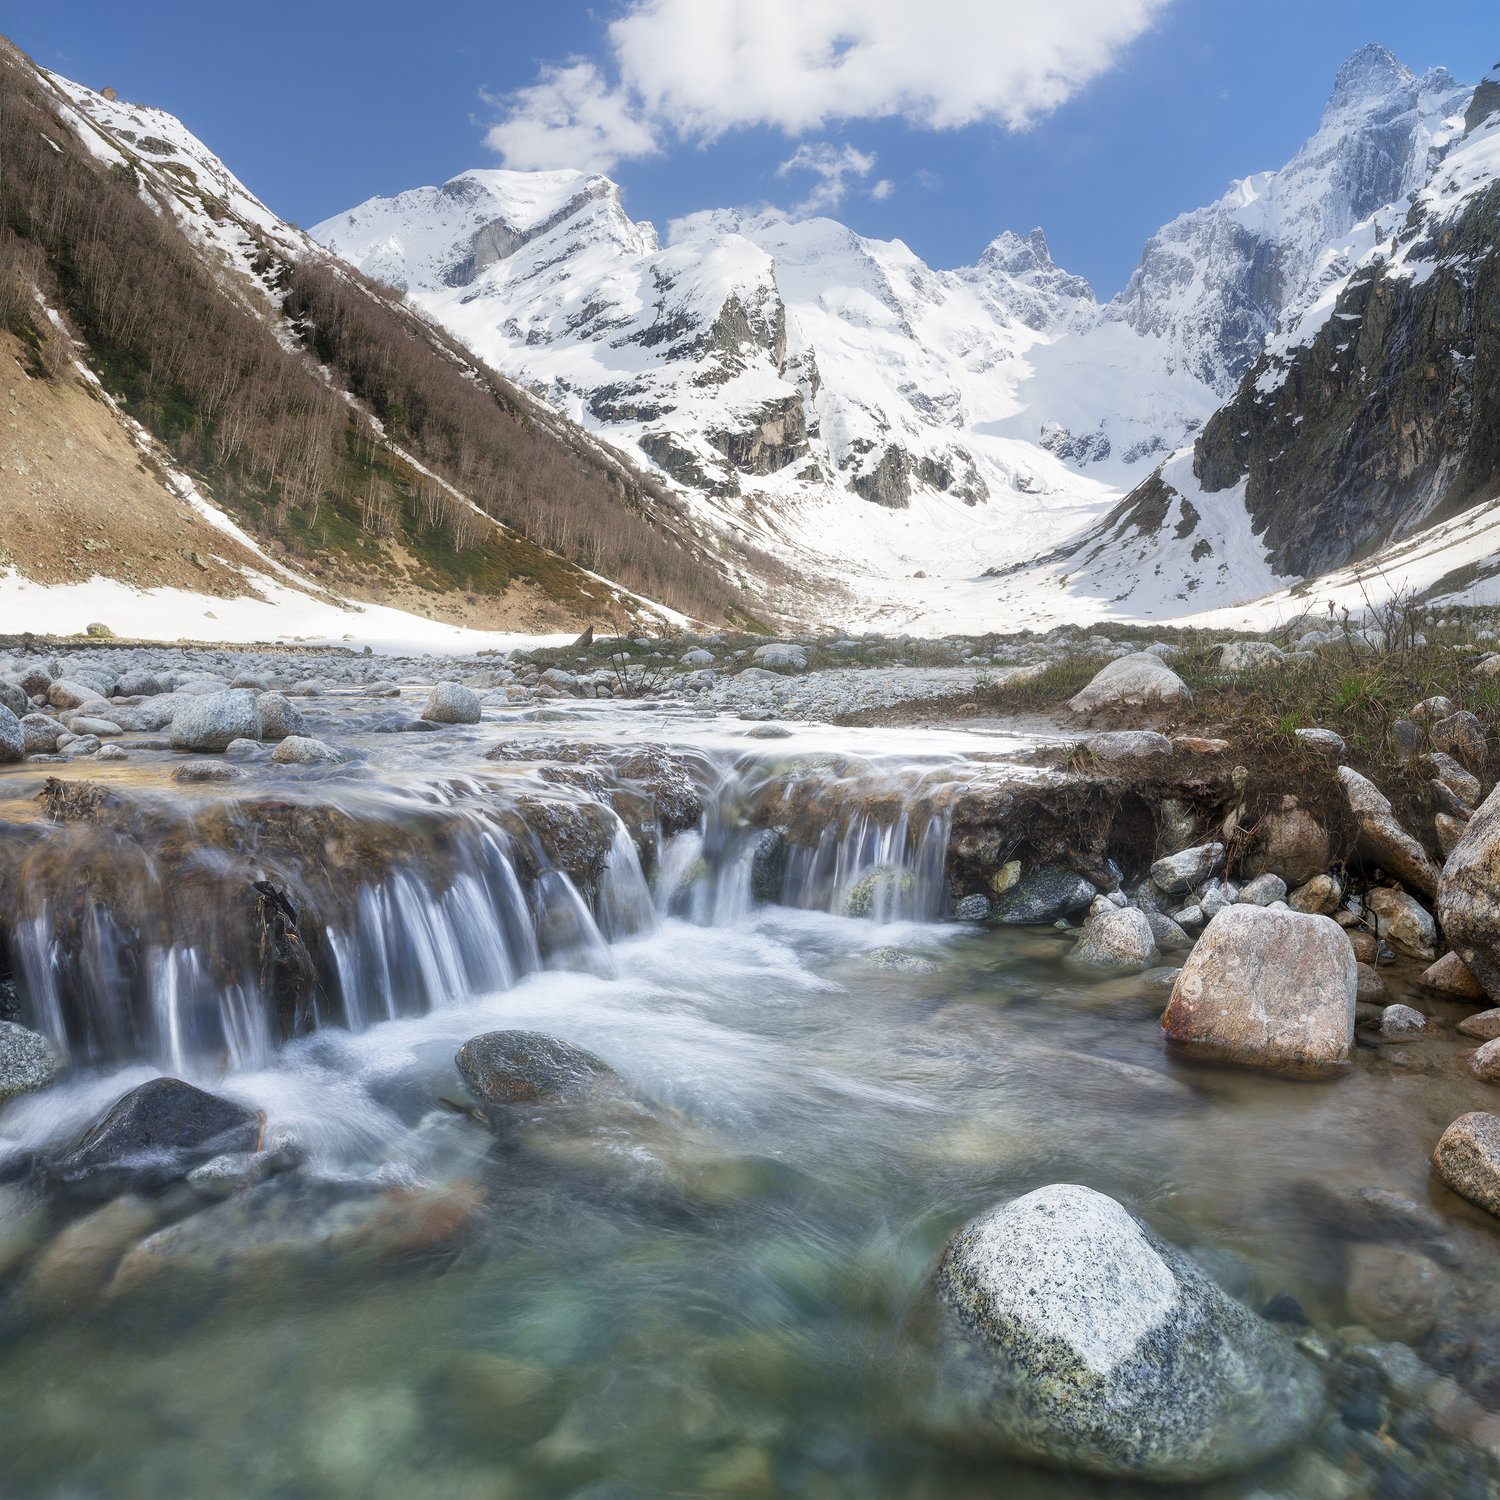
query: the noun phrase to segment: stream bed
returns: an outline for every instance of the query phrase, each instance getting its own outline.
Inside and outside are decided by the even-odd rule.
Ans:
[[[1492,1222],[1432,1179],[1426,1158],[1449,1121],[1488,1102],[1449,1027],[1402,1046],[1362,1044],[1345,1075],[1319,1084],[1182,1063],[1166,1053],[1157,1021],[1167,995],[1155,976],[1099,977],[1065,962],[1076,932],[945,922],[929,868],[935,803],[903,811],[900,838],[852,822],[780,877],[807,899],[783,905],[755,899],[750,845],[720,795],[696,826],[665,836],[644,869],[629,840],[616,840],[599,890],[566,898],[529,951],[493,866],[443,918],[415,917],[436,899],[415,873],[322,952],[345,998],[320,1026],[277,1046],[215,1030],[212,1049],[158,1026],[140,1056],[82,1056],[62,1083],[0,1110],[0,1153],[53,1150],[128,1088],[168,1071],[262,1111],[306,1156],[299,1170],[192,1217],[167,1193],[124,1238],[174,1224],[217,1224],[181,1253],[91,1274],[85,1235],[43,1291],[12,1300],[0,1340],[0,1492],[10,1500],[407,1500],[625,1500],[655,1496],[803,1496],[843,1500],[1127,1495],[1129,1486],[956,1450],[926,1434],[910,1328],[944,1239],[981,1209],[1048,1183],[1079,1182],[1113,1196],[1255,1309],[1291,1299],[1327,1358],[1351,1346],[1389,1350],[1403,1330],[1472,1390],[1500,1384],[1500,1268]],[[1485,1455],[1445,1431],[1429,1400],[1334,1380],[1327,1418],[1307,1444],[1257,1472],[1194,1492],[1223,1497],[1491,1494]],[[452,1059],[466,1039],[497,1029],[540,1031],[589,1050],[615,1069],[639,1112],[534,1109],[496,1132],[470,1109]],[[1351,1268],[1373,1237],[1417,1245],[1441,1268],[1438,1326],[1345,1331],[1382,1310],[1380,1289],[1357,1288]],[[23,1177],[0,1185],[0,1273],[35,1256],[47,1209]],[[342,1207],[376,1190],[418,1206],[395,1227],[340,1229]],[[1360,1189],[1383,1189],[1414,1208],[1400,1232],[1374,1234],[1357,1216]],[[965,752],[954,736],[902,744],[904,786]],[[727,730],[717,723],[682,728],[724,786]],[[1384,969],[1389,989],[1445,1021],[1465,1013],[1415,993],[1416,966]],[[546,732],[639,737],[646,728],[620,711]],[[319,796],[380,805],[370,775],[316,780]],[[416,752],[406,744],[378,771],[412,807]],[[143,749],[118,776],[150,784],[158,752]],[[858,910],[845,916],[861,878],[894,870]],[[409,969],[373,959],[377,929]],[[829,731],[785,753],[829,754]]]

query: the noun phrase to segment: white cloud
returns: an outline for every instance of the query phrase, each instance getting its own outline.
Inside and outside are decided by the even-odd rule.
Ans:
[[[801,144],[792,156],[778,165],[777,174],[782,177],[801,172],[811,173],[818,179],[807,197],[792,210],[793,217],[813,215],[835,207],[842,201],[848,190],[846,178],[866,178],[875,166],[876,157],[847,144],[839,148],[827,141]]]
[[[883,201],[891,197],[895,190],[895,184],[891,179],[885,178],[876,182],[870,190],[870,197],[876,201]]]
[[[501,154],[507,164],[530,169],[572,168],[584,171],[606,171],[621,159],[653,155],[660,147],[652,124],[635,111],[623,91],[610,87],[592,62],[576,58],[565,66],[544,67],[537,83],[496,101],[506,106],[507,116],[488,130],[484,144]]]
[[[659,150],[665,137],[707,144],[735,127],[770,126],[795,137],[843,121],[899,117],[920,128],[947,129],[984,122],[1025,130],[1119,61],[1122,49],[1151,25],[1170,0],[866,0],[634,0],[607,29],[608,73],[586,59],[544,68],[537,82],[504,98],[505,117],[489,131],[486,142],[513,167],[571,166],[596,169]]]

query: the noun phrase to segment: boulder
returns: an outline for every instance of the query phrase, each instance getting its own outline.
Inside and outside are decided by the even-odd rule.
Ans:
[[[1334,731],[1320,727],[1299,728],[1294,733],[1301,744],[1330,760],[1336,761],[1342,757],[1346,749],[1345,740]]]
[[[1390,1004],[1383,1009],[1380,1022],[1380,1033],[1386,1037],[1408,1037],[1422,1034],[1428,1030],[1427,1018],[1420,1012],[1404,1004]]]
[[[247,690],[223,690],[184,699],[177,704],[170,726],[169,739],[172,748],[183,751],[206,752],[222,752],[235,738],[259,739],[260,721],[254,694]]]
[[[955,920],[972,923],[982,923],[987,920],[990,910],[990,900],[984,893],[972,893],[961,898],[954,904],[953,913]]]
[[[1243,884],[1238,897],[1240,903],[1265,907],[1285,899],[1287,895],[1287,886],[1285,881],[1278,875],[1269,872],[1255,877]]]
[[[508,1030],[482,1034],[467,1041],[455,1057],[457,1067],[474,1095],[485,1104],[517,1104],[575,1099],[618,1087],[618,1076],[611,1067],[596,1056],[566,1041],[538,1032]]]
[[[1437,894],[1437,917],[1445,937],[1457,955],[1492,1000],[1500,1000],[1500,787],[1480,805],[1443,867]]]
[[[1470,813],[1478,803],[1482,794],[1482,787],[1478,778],[1467,771],[1455,759],[1443,752],[1434,752],[1426,757],[1426,764],[1436,781],[1450,792],[1460,805],[1463,812]]]
[[[6,708],[19,720],[31,711],[32,705],[29,695],[19,684],[7,678],[0,677],[0,707]]]
[[[1322,1412],[1322,1380],[1280,1331],[1226,1294],[1184,1254],[1164,1243],[1115,1201],[1086,1187],[1056,1183],[990,1210],[961,1229],[943,1250],[934,1275],[939,1371],[933,1406],[936,1425],[968,1446],[988,1444],[1024,1458],[1109,1476],[1159,1482],[1201,1481],[1247,1468],[1305,1437]]]
[[[763,667],[777,671],[801,672],[806,670],[808,664],[805,649],[798,645],[783,643],[770,643],[756,648],[752,654],[752,659],[761,663]]]
[[[1089,684],[1070,700],[1070,707],[1074,712],[1085,713],[1108,704],[1144,704],[1150,702],[1174,702],[1190,696],[1182,679],[1153,654],[1142,652],[1119,657],[1102,668]]]
[[[10,708],[0,705],[0,764],[21,762],[27,753],[27,735],[20,721]]]
[[[1500,1038],[1500,1008],[1492,1008],[1474,1014],[1461,1020],[1456,1028],[1459,1033],[1468,1037],[1485,1042]]]
[[[307,723],[301,713],[283,693],[272,691],[264,691],[257,694],[255,701],[260,717],[260,739],[279,742],[289,736],[303,734]]]
[[[1429,960],[1436,957],[1437,931],[1434,919],[1415,899],[1405,892],[1377,886],[1365,895],[1366,908],[1378,919],[1380,935],[1411,956]]]
[[[420,716],[430,722],[464,724],[479,723],[481,716],[480,696],[472,689],[450,681],[443,681],[434,685]]]
[[[1136,973],[1158,965],[1160,956],[1151,925],[1145,913],[1137,909],[1112,907],[1107,911],[1089,919],[1069,957],[1073,962],[1093,968],[1122,973]]]
[[[0,1020],[0,1103],[20,1094],[38,1091],[48,1086],[58,1075],[59,1062],[46,1038],[14,1022]]]
[[[1338,773],[1359,829],[1358,850],[1365,859],[1376,863],[1405,884],[1429,897],[1437,890],[1438,871],[1420,843],[1403,829],[1396,819],[1390,802],[1369,780],[1349,767],[1340,767]]]
[[[1435,751],[1457,756],[1471,768],[1484,767],[1487,747],[1483,727],[1476,715],[1466,710],[1457,712],[1432,724],[1429,730],[1429,742]]]
[[[1491,1084],[1500,1083],[1500,1040],[1490,1040],[1483,1043],[1470,1057],[1470,1069],[1474,1076],[1484,1082]]]
[[[294,734],[290,734],[280,740],[270,757],[271,761],[278,764],[310,765],[315,764],[337,764],[344,761],[345,755],[334,747],[319,739]]]
[[[1477,1111],[1460,1116],[1443,1133],[1433,1154],[1432,1163],[1437,1172],[1453,1190],[1493,1214],[1500,1215],[1500,1115]]]
[[[1276,666],[1285,661],[1285,653],[1271,642],[1248,640],[1228,642],[1220,648],[1220,670],[1236,673],[1259,668]]]
[[[127,1093],[88,1128],[78,1145],[52,1165],[51,1175],[58,1184],[80,1196],[105,1199],[122,1192],[156,1189],[184,1177],[193,1168],[222,1153],[259,1150],[264,1118],[259,1112],[171,1077],[152,1079]]]
[[[1273,1070],[1297,1077],[1317,1077],[1338,1071],[1347,1065],[1353,1042],[1357,986],[1356,959],[1343,931],[1327,917],[1235,904],[1219,912],[1208,925],[1178,977],[1161,1024],[1168,1039],[1193,1057]]]
[[[1225,856],[1225,847],[1222,843],[1214,842],[1186,849],[1158,860],[1150,867],[1151,880],[1162,892],[1172,894],[1194,889],[1222,868]]]
[[[995,900],[991,914],[1002,924],[1034,924],[1050,922],[1086,908],[1098,893],[1093,885],[1075,872],[1060,866],[1040,866],[1026,872]]]
[[[25,754],[56,754],[59,737],[67,733],[67,729],[60,721],[45,714],[34,712],[25,715],[19,722],[23,738]],[[0,715],[0,740],[4,740],[4,719]],[[4,748],[0,746],[0,761],[5,758]]]

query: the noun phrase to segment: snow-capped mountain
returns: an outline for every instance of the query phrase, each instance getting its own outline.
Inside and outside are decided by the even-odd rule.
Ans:
[[[313,228],[315,239],[392,285],[478,353],[590,429],[695,492],[721,524],[839,581],[893,619],[911,608],[906,580],[917,574],[926,591],[1023,562],[1089,521],[1199,430],[1282,322],[1297,319],[1393,228],[1458,131],[1470,91],[1439,69],[1417,77],[1381,47],[1369,46],[1343,65],[1316,130],[1287,166],[1238,181],[1218,202],[1179,217],[1152,238],[1124,292],[1101,306],[1087,283],[1053,264],[1043,232],[999,234],[971,267],[932,269],[901,242],[868,239],[827,218],[792,221],[772,213],[712,209],[672,222],[664,234],[627,216],[617,184],[598,175],[475,170],[439,186],[372,200]],[[1225,569],[1224,590],[1281,576],[1266,567]]]

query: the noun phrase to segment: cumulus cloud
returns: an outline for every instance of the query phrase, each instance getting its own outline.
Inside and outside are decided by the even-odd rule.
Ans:
[[[827,141],[801,144],[792,156],[778,166],[777,175],[783,177],[796,173],[811,173],[817,180],[807,197],[792,210],[795,217],[816,214],[835,207],[843,201],[848,189],[847,178],[866,178],[875,166],[876,157],[847,144],[839,148]]]
[[[883,201],[891,197],[895,190],[895,183],[890,179],[886,178],[876,182],[870,190],[870,197],[876,201]]]
[[[984,122],[1015,130],[1026,129],[1118,62],[1123,48],[1150,26],[1168,0],[835,0],[633,0],[606,31],[606,67],[581,58],[543,69],[536,83],[499,100],[504,116],[488,133],[487,142],[512,167],[570,166],[600,169],[659,150],[668,138],[705,144],[736,128],[767,125],[795,137],[846,121],[898,117],[919,128],[943,130]]]

